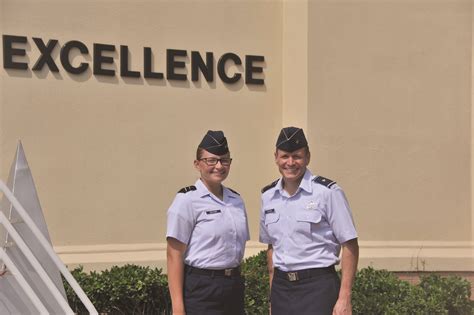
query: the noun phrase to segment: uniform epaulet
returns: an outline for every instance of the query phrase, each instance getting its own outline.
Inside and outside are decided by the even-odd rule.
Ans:
[[[236,191],[228,187],[227,187],[229,190],[235,194],[236,194],[240,196],[240,194]]]
[[[321,176],[317,176],[312,180],[315,182],[322,185],[328,187],[326,188],[331,188],[336,182],[330,179]]]
[[[272,188],[275,187],[278,181],[278,179],[276,180],[270,184],[262,188],[261,193],[263,193]]]
[[[187,192],[196,190],[196,188],[193,184],[192,186],[188,186],[183,188],[178,191],[178,193],[187,193]]]

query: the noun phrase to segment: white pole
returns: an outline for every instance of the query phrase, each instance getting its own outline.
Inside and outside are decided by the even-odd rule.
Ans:
[[[8,220],[4,213],[0,211],[0,222],[6,229],[16,244],[17,245],[43,281],[61,307],[65,314],[74,314],[74,313],[67,302],[64,298],[34,255],[18,233]]]
[[[18,282],[20,286],[29,298],[35,307],[41,315],[45,314],[49,314],[47,310],[43,304],[27,282],[15,265],[11,260],[5,251],[0,247],[0,259],[4,262],[6,266]]]
[[[54,251],[52,247],[38,228],[26,211],[22,206],[17,199],[1,179],[0,181],[0,189],[5,195],[9,200],[20,216],[27,225],[31,230],[38,240],[65,278],[75,292],[90,314],[97,315],[99,314],[75,279],[68,270],[62,262]]]

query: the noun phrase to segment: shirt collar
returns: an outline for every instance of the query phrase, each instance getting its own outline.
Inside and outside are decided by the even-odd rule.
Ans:
[[[224,200],[228,197],[233,198],[237,198],[237,195],[239,195],[235,193],[226,187],[224,185],[223,188]]]
[[[199,197],[209,196],[213,195],[208,189],[202,181],[201,179],[198,179],[195,184]],[[235,194],[222,184],[223,188],[223,197],[224,201],[228,198],[236,198]],[[224,202],[222,201],[217,198],[219,202]]]
[[[313,175],[309,169],[306,169],[305,173],[301,181],[298,189],[296,193],[296,194],[301,190],[303,190],[309,193],[312,193],[312,187],[311,183]],[[284,179],[280,178],[277,183],[275,187],[275,191],[277,191],[282,195],[287,195],[282,186],[283,180]]]
[[[312,174],[309,170],[310,169],[306,169],[305,173],[299,187],[309,193],[312,193],[312,183],[311,185],[313,175]]]
[[[199,197],[203,197],[211,194],[208,189],[204,184],[201,179],[198,179],[195,184],[197,192],[198,192]]]

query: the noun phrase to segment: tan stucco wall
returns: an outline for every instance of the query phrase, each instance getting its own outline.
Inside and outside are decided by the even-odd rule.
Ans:
[[[473,129],[474,123],[474,109],[473,111],[474,103],[474,54],[472,54],[474,50],[474,3],[471,7],[471,25],[472,25],[471,29],[471,241],[474,240],[474,191],[473,179],[474,177],[474,128]]]
[[[385,242],[400,242],[420,247],[444,242],[472,242],[471,235],[471,121],[472,1],[319,1],[309,1],[309,98],[308,124],[313,150],[313,163],[321,174],[333,177],[341,183],[351,201],[361,240]]]
[[[283,40],[282,51],[282,126],[297,126],[307,131],[308,113],[308,2],[296,0],[294,1],[283,1],[283,31],[282,36]]]
[[[272,1],[24,1],[0,0],[0,33],[28,36],[30,68],[39,54],[30,37],[58,39],[60,45],[72,39],[84,42],[91,52],[93,43],[129,45],[133,69],[141,69],[143,46],[153,47],[156,67],[164,71],[164,52],[168,48],[214,52],[215,59],[226,53],[265,55],[265,88],[241,84],[226,86],[216,77],[215,83],[154,81],[93,76],[90,72],[80,76],[70,75],[61,68],[60,74],[24,72],[0,70],[0,179],[6,180],[18,138],[23,141],[55,248],[67,265],[84,264],[88,269],[130,262],[163,265],[165,258],[165,217],[167,208],[179,188],[193,184],[197,176],[192,164],[196,146],[207,129],[222,129],[226,132],[234,160],[227,184],[241,193],[247,203],[252,239],[245,254],[252,255],[263,248],[258,242],[259,189],[278,176],[272,157],[276,135],[282,126],[295,125],[304,127],[311,146],[313,171],[338,181],[344,189],[352,206],[360,236],[361,264],[398,270],[472,270],[472,128],[472,2],[465,0],[429,1],[304,0]]]
[[[192,164],[197,144],[208,129],[223,129],[227,135],[234,161],[227,185],[240,192],[246,201],[252,225],[252,236],[256,238],[259,201],[258,189],[275,176],[273,166],[266,162],[271,153],[274,137],[281,125],[281,5],[264,1],[238,2],[104,1],[8,1],[1,1],[3,34],[28,36],[30,68],[39,54],[30,37],[58,39],[60,45],[74,39],[84,42],[91,52],[93,42],[130,46],[132,69],[141,69],[143,46],[153,47],[157,67],[163,72],[165,63],[164,54],[167,48],[201,51],[213,51],[216,60],[225,52],[234,52],[242,58],[247,54],[265,55],[265,87],[240,84],[226,86],[218,79],[213,83],[179,82],[97,77],[89,73],[78,76],[69,75],[60,67],[61,72],[55,76],[46,70],[41,73],[2,70],[2,108],[1,132],[2,179],[6,179],[18,138],[22,140],[33,172],[54,245],[88,245],[95,244],[164,242],[166,210],[178,189],[193,184],[197,176]],[[59,61],[57,46],[55,54]]]

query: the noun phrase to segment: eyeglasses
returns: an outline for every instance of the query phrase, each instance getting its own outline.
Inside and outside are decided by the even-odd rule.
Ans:
[[[202,158],[198,160],[201,161],[203,161],[206,165],[210,166],[214,166],[217,165],[218,162],[220,162],[222,166],[230,166],[231,162],[232,162],[232,158],[219,158],[221,159],[213,158]]]

